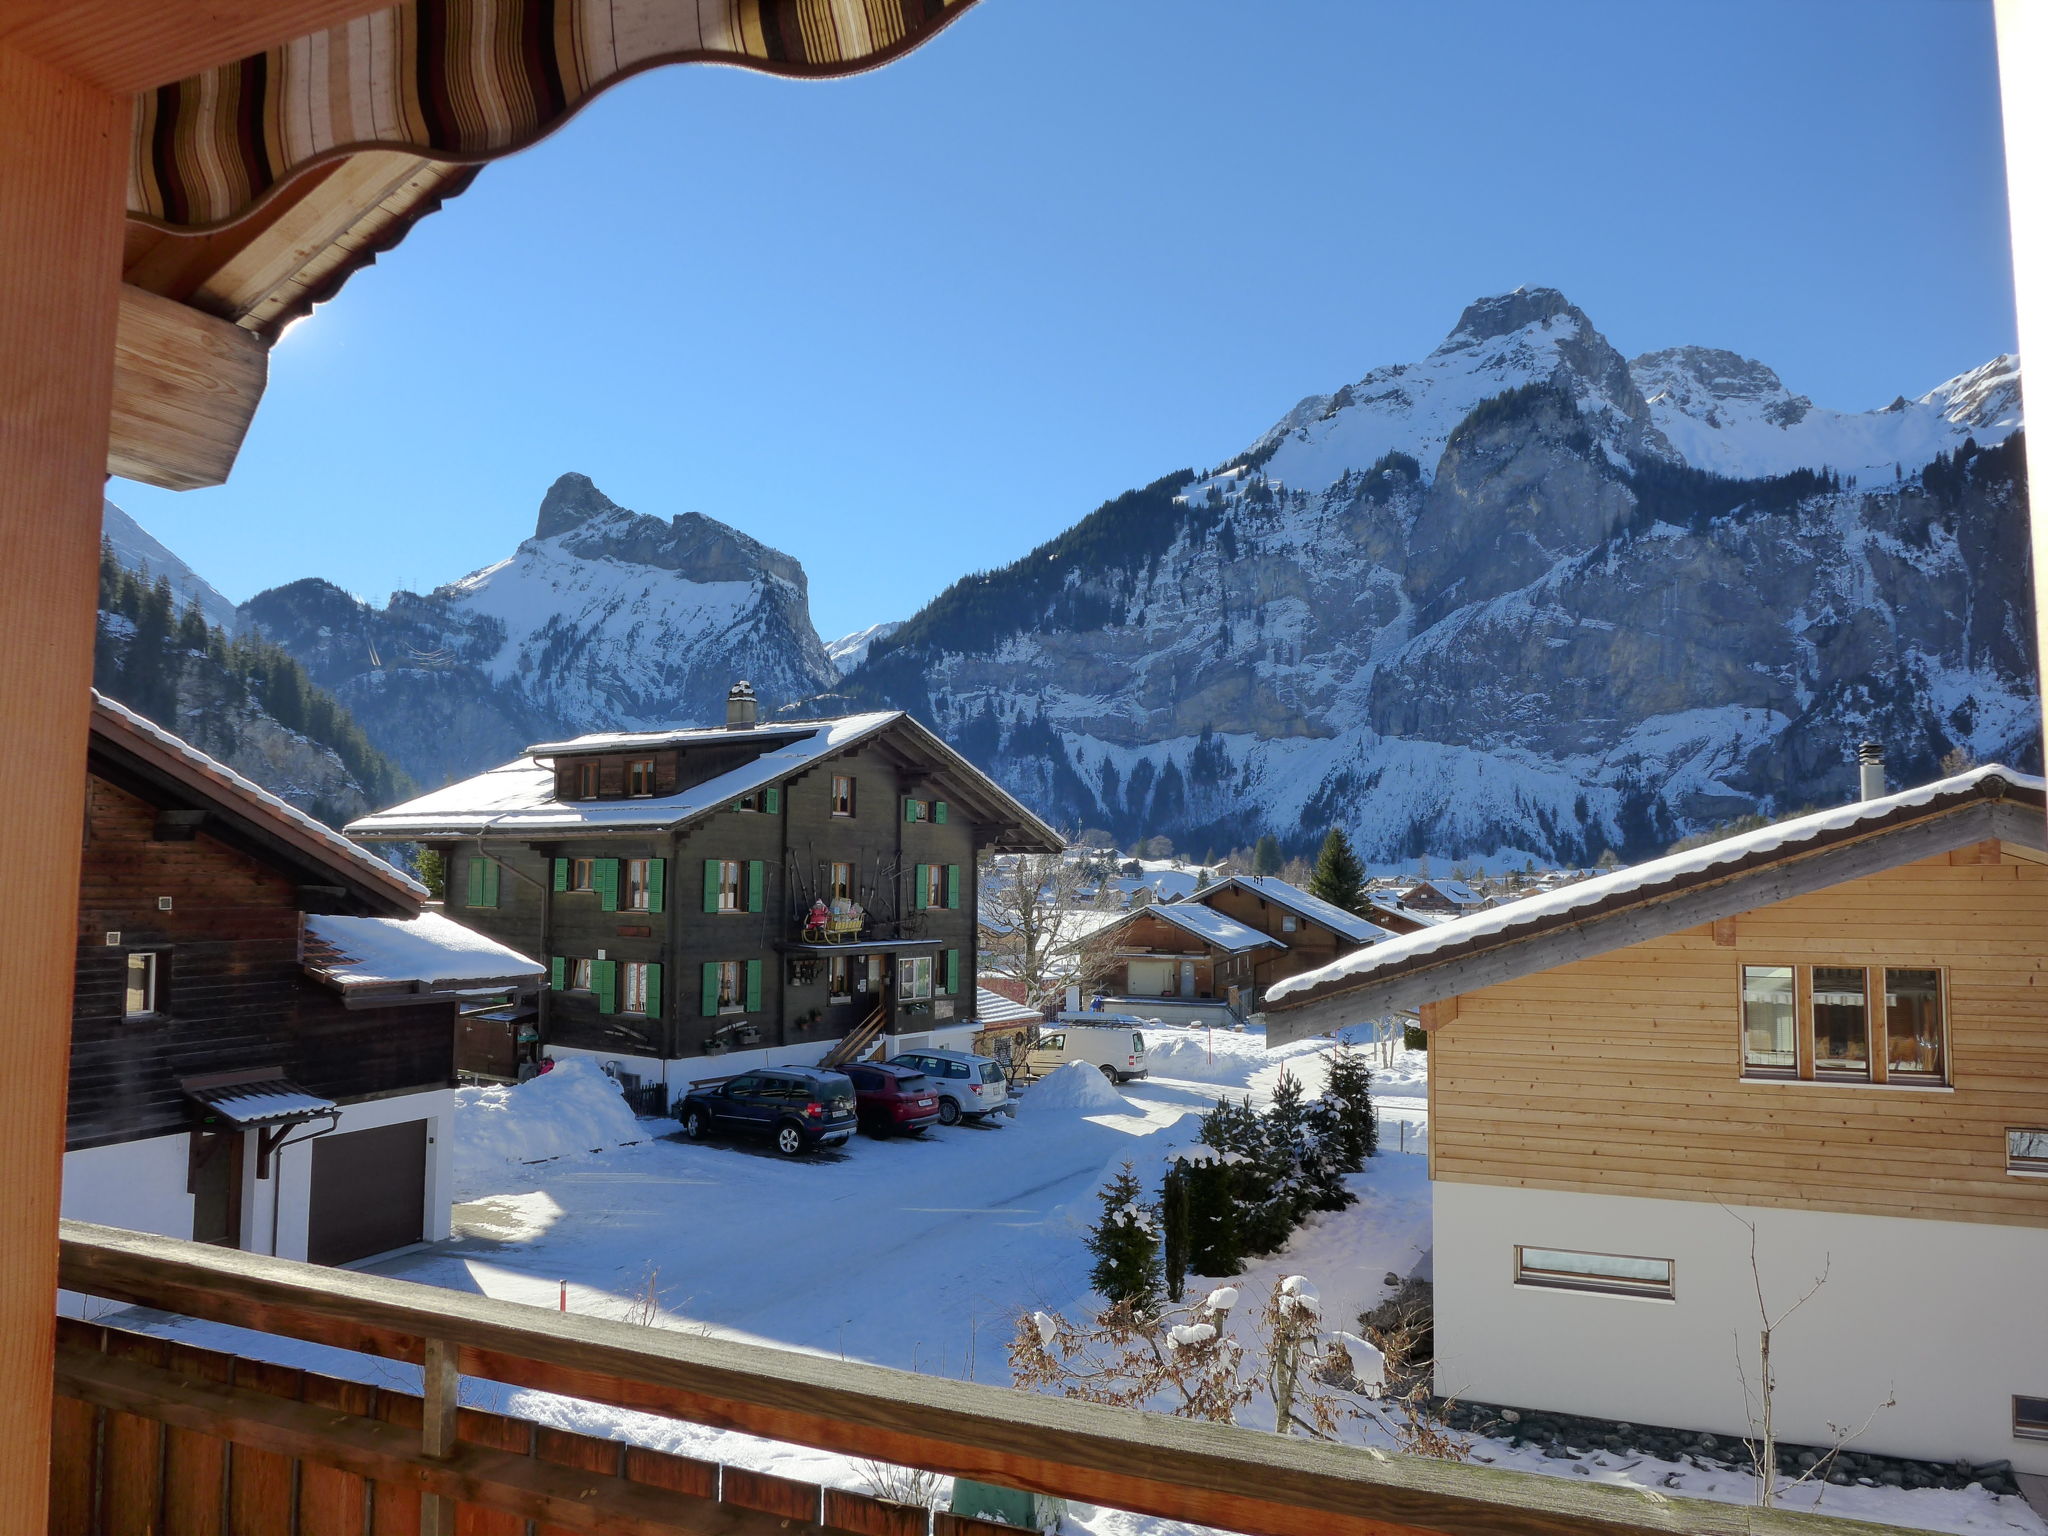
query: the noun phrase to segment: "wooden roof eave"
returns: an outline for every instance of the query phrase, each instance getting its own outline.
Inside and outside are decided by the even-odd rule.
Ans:
[[[1327,982],[1265,1003],[1269,1045],[1304,1038],[1506,982],[1884,871],[1983,841],[1998,840],[2036,851],[2048,850],[2048,830],[2039,799],[2000,782],[1997,792],[1973,791],[1968,799],[1942,807],[1907,807],[1896,821],[1862,825],[1791,850],[1770,850],[1738,866],[1703,870],[1697,879],[1640,892],[1520,927],[1491,932],[1385,970]]]
[[[139,733],[123,733],[119,738],[95,728],[89,756],[91,771],[162,808],[205,812],[200,830],[246,854],[291,868],[304,886],[337,887],[362,905],[365,915],[413,918],[421,910],[423,898],[414,894],[394,869],[390,881],[281,816],[268,815],[260,806],[245,805],[229,786],[214,781],[191,764]],[[166,808],[167,798],[180,803]]]

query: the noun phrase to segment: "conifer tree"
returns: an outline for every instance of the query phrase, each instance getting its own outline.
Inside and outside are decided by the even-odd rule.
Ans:
[[[1097,1257],[1090,1276],[1095,1289],[1109,1304],[1128,1303],[1137,1311],[1149,1311],[1156,1305],[1161,1282],[1157,1220],[1154,1208],[1143,1201],[1143,1189],[1128,1161],[1100,1194],[1102,1215],[1089,1234],[1088,1247]]]
[[[1283,856],[1276,838],[1270,832],[1260,836],[1255,845],[1252,863],[1252,874],[1259,876],[1278,875],[1283,863]]]
[[[1272,1102],[1260,1122],[1260,1161],[1269,1179],[1263,1198],[1248,1209],[1246,1224],[1247,1246],[1253,1253],[1277,1252],[1316,1200],[1318,1194],[1310,1116],[1300,1081],[1293,1073],[1283,1071],[1273,1091]]]
[[[1362,890],[1365,871],[1342,829],[1333,827],[1324,840],[1308,885],[1309,893],[1348,912],[1364,916],[1366,905]]]
[[[1164,1276],[1167,1300],[1176,1304],[1183,1301],[1189,1254],[1189,1226],[1190,1206],[1187,1163],[1177,1157],[1168,1167],[1162,1183],[1160,1202],[1163,1232]]]
[[[427,888],[433,900],[446,900],[446,861],[444,855],[432,847],[421,847],[416,855],[415,864],[415,875]]]
[[[1217,1157],[1193,1162],[1186,1170],[1188,1244],[1187,1265],[1190,1272],[1208,1278],[1224,1278],[1242,1272],[1244,1255],[1239,1208],[1232,1182],[1233,1168]]]
[[[1366,1056],[1348,1044],[1339,1043],[1332,1055],[1328,1079],[1319,1102],[1326,1127],[1324,1131],[1337,1168],[1341,1173],[1358,1173],[1376,1150],[1377,1134],[1376,1118],[1369,1096],[1371,1072]]]

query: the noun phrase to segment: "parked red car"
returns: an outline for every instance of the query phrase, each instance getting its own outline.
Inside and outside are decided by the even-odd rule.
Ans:
[[[856,1095],[856,1110],[861,1128],[878,1139],[900,1132],[919,1134],[940,1119],[939,1098],[929,1078],[912,1069],[876,1063],[846,1065],[838,1070],[853,1081]]]

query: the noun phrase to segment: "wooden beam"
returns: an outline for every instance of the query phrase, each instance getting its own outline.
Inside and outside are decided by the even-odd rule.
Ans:
[[[121,287],[107,472],[176,491],[222,484],[230,472],[267,381],[267,350],[257,337],[225,320],[132,286]]]
[[[1305,1038],[1547,970],[1928,858],[1993,837],[2041,842],[2048,833],[2038,813],[2013,803],[1979,802],[1942,816],[1905,824],[1868,837],[1633,906],[1518,938],[1507,936],[1483,948],[1381,977],[1365,977],[1357,984],[1290,1007],[1286,998],[1266,1006],[1268,1046]]]
[[[209,0],[204,4],[165,4],[158,0],[10,0],[0,12],[0,46],[9,46],[104,93],[124,98],[264,51],[388,7],[392,0]]]
[[[0,1075],[0,1167],[6,1170],[7,1198],[0,1202],[0,1532],[42,1530],[47,1496],[56,1234],[65,1115],[100,524],[117,302],[130,105],[0,44],[0,372],[0,607],[7,633],[0,660],[0,778],[7,786],[9,813],[0,846],[0,1024],[9,1043],[8,1069]]]
[[[859,1457],[882,1460],[1258,1536],[1633,1536],[1683,1532],[1701,1536],[1872,1536],[1869,1526],[1662,1497],[1651,1492],[1378,1452],[1093,1404],[522,1305],[351,1271],[339,1271],[118,1229],[66,1222],[62,1277],[68,1289],[274,1333],[418,1361],[426,1337],[458,1345],[463,1373]]]

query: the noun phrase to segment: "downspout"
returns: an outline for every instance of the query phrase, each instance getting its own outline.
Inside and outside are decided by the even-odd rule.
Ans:
[[[258,1128],[258,1179],[267,1178],[272,1185],[272,1193],[269,1256],[278,1257],[281,1190],[284,1169],[281,1152],[291,1146],[307,1143],[337,1130],[341,1116],[338,1110],[329,1113],[329,1122],[324,1128],[295,1140],[288,1137],[271,1145],[266,1151],[263,1146],[263,1129]],[[263,1171],[267,1161],[269,1169],[267,1176]]]

